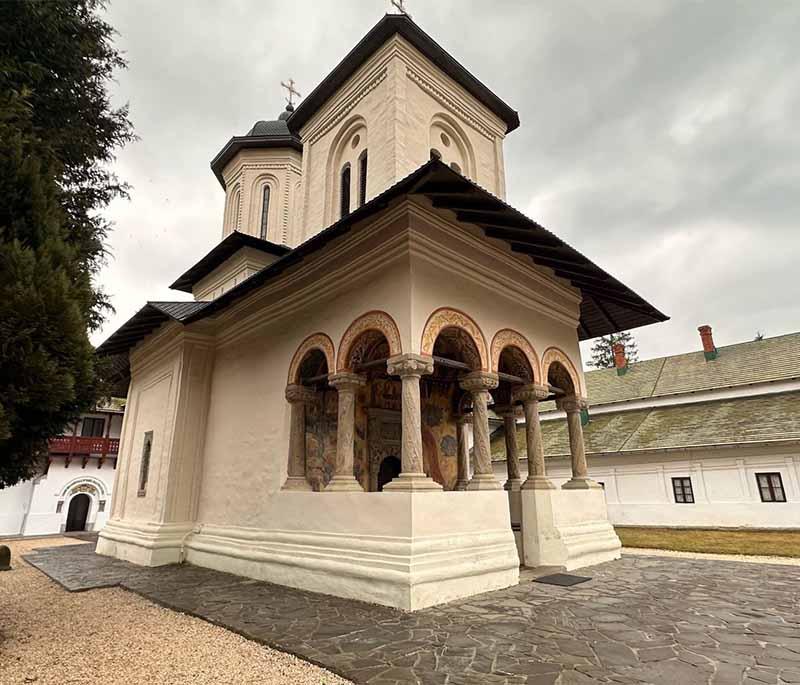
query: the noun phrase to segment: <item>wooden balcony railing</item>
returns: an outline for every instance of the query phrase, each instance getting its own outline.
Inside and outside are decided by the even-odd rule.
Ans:
[[[78,456],[82,455],[117,456],[119,449],[119,438],[69,436],[61,436],[49,439],[49,451],[51,455],[69,455]]]

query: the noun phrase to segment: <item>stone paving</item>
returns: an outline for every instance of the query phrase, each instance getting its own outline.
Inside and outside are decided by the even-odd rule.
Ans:
[[[581,571],[593,580],[567,589],[535,583],[525,573],[519,586],[413,613],[301,591],[190,566],[174,566],[148,569],[93,554],[93,545],[76,545],[41,551],[25,559],[71,591],[119,585],[168,607],[188,613],[323,666],[358,683],[381,685],[416,683],[451,685],[518,684],[648,683],[676,685],[744,683],[754,685],[800,683],[800,568],[715,561],[634,556]]]

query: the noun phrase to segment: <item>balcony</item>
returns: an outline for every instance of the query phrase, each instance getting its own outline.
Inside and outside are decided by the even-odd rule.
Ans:
[[[49,452],[51,456],[83,456],[96,455],[102,457],[116,457],[119,450],[119,438],[68,436],[61,436],[49,439]]]

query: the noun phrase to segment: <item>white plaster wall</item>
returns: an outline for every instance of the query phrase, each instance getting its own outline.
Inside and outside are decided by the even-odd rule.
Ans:
[[[0,489],[0,536],[7,536],[20,534],[25,516],[27,514],[34,485],[32,481],[25,481],[9,488]]]
[[[215,299],[265,267],[278,259],[278,257],[249,247],[244,247],[205,277],[198,281],[192,288],[194,298],[198,301],[211,300]]]
[[[800,528],[800,450],[771,447],[716,450],[700,449],[673,454],[631,454],[608,456],[588,456],[589,472],[592,478],[604,484],[610,520],[614,525],[688,527]],[[787,499],[785,503],[762,502],[758,491],[755,473],[780,472]],[[672,477],[691,477],[695,504],[675,504],[671,482]],[[569,466],[564,459],[550,459],[547,464],[548,475],[559,487],[570,478]],[[494,467],[498,477],[505,478],[506,471],[505,462],[496,462]],[[528,468],[523,460],[521,469],[525,474]]]

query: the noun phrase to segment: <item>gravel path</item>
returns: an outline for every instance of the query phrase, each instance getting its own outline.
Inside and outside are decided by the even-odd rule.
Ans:
[[[794,566],[800,566],[800,558],[792,557],[763,556],[689,552],[648,548],[634,548],[626,547],[621,551],[625,554],[649,556],[674,557],[679,558],[745,562],[749,563]]]
[[[191,617],[165,609],[122,589],[106,589],[80,593],[68,593],[19,557],[35,548],[75,544],[81,541],[65,538],[6,541],[12,551],[12,570],[0,574],[0,684],[125,683],[267,683],[321,685],[337,685],[349,682],[322,669],[294,657],[247,640],[234,633]]]

